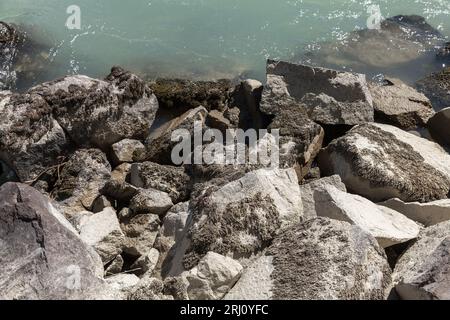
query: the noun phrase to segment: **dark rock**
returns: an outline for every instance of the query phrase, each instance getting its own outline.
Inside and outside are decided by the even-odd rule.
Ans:
[[[441,144],[446,146],[450,148],[450,107],[442,110],[434,115],[429,121],[427,125],[429,131],[433,138]]]
[[[450,68],[446,68],[441,71],[430,75],[420,80],[415,84],[418,90],[426,95],[430,100],[435,110],[438,111],[442,110],[444,108],[450,107]]]

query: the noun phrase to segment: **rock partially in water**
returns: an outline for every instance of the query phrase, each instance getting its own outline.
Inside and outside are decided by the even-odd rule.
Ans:
[[[450,107],[450,68],[448,67],[441,71],[431,74],[420,80],[416,82],[416,86],[418,90],[426,95],[430,100],[435,110],[438,111],[442,110],[444,108]]]

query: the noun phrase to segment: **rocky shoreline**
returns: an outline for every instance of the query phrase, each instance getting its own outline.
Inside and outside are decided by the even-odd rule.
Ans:
[[[12,90],[19,55],[14,27],[0,22],[0,241],[0,299],[164,300],[355,299],[450,299],[450,68],[420,79],[415,88],[394,77],[373,83],[362,74],[272,60],[267,61],[267,80],[265,84],[249,79],[235,83],[229,80],[203,81],[160,79],[150,82],[119,67],[113,67],[110,74],[103,80],[80,75],[70,76],[37,85],[21,93]],[[221,132],[231,129],[280,129],[280,168],[246,164],[214,165],[186,164],[178,167],[171,163],[172,133],[181,128],[192,132],[196,122]],[[449,61],[448,47],[441,45],[435,51],[437,61]],[[432,33],[417,16],[399,21],[413,21]]]

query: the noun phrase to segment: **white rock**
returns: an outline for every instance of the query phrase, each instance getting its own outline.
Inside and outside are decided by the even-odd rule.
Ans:
[[[114,276],[105,279],[106,283],[116,290],[122,290],[130,288],[138,284],[140,278],[133,274],[119,274]]]
[[[397,211],[405,215],[405,216],[426,226],[431,226],[445,221],[450,220],[450,199],[439,200],[427,203],[423,203],[415,202],[407,203],[400,200],[401,199],[391,199],[384,202],[380,203],[380,205],[385,206],[392,209]]]
[[[316,211],[318,216],[326,217],[351,223],[356,225],[376,238],[381,246],[385,248],[400,243],[406,242],[417,237],[420,231],[420,227],[413,221],[407,218],[400,213],[391,209],[377,205],[366,199],[357,195],[348,194],[339,190],[333,186],[326,186],[322,189],[316,190],[314,195],[316,203]]]
[[[129,162],[133,162],[135,152],[146,150],[144,146],[139,140],[127,139],[118,142],[112,145],[113,157],[114,161],[119,164]]]

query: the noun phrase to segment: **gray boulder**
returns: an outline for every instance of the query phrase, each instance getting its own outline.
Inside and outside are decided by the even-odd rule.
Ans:
[[[138,193],[131,199],[130,204],[130,208],[134,214],[144,214],[148,213],[160,215],[164,215],[173,205],[173,203],[169,195],[165,192],[164,192],[151,188],[147,189],[139,189]]]
[[[372,84],[369,86],[373,99],[375,114],[375,121],[393,125],[405,130],[413,130],[419,127],[426,127],[427,122],[434,114],[431,103],[425,95],[408,86],[400,80],[391,78],[393,79],[385,79],[384,85]]]
[[[450,148],[450,107],[442,110],[434,115],[428,122],[427,126],[430,133],[433,138],[442,145]]]
[[[225,297],[226,300],[320,300],[324,299],[349,300],[367,300],[384,299],[390,288],[391,270],[387,262],[385,254],[374,238],[358,227],[345,222],[323,218],[317,218],[284,230],[262,256],[255,260],[243,273],[240,279]]]
[[[127,254],[137,259],[148,254],[150,250],[153,246],[160,228],[160,220],[157,215],[149,214],[140,214],[122,223],[121,227],[126,237],[125,243],[122,250]]]
[[[435,110],[439,111],[450,106],[450,96],[449,92],[450,88],[450,66],[441,71],[431,74],[416,82],[416,86],[418,90],[426,95],[430,100]]]
[[[363,196],[375,202],[384,201],[393,198],[399,198],[404,201],[412,201],[427,202],[447,198],[450,190],[450,155],[437,144],[401,130],[393,126],[381,124],[368,124],[358,126],[351,130],[344,136],[334,141],[320,153],[318,159],[321,171],[325,175],[339,174],[349,191]]]
[[[134,160],[134,154],[137,152],[142,152],[145,148],[143,144],[138,140],[129,139],[125,139],[112,145],[112,156],[114,163],[118,164],[125,163],[132,163]]]
[[[436,300],[434,299],[446,300],[450,300],[450,220],[428,228],[422,231],[417,242],[404,253],[398,261],[394,271],[393,278],[396,291],[401,298],[407,300]]]
[[[95,251],[82,241],[67,221],[52,205],[49,200],[32,188],[21,184],[8,183],[0,187],[0,267],[2,271],[0,278],[0,299],[34,299],[38,300],[53,299],[61,300],[70,299],[100,299],[103,295],[104,284],[102,280],[103,268],[100,258]]]

